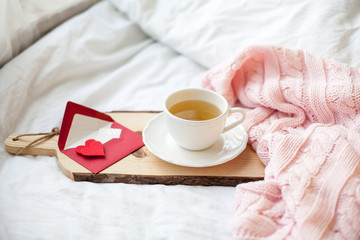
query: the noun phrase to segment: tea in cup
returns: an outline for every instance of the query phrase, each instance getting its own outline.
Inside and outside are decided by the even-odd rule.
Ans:
[[[211,90],[196,88],[192,88],[190,89],[185,89],[175,92],[168,96],[165,102],[164,110],[166,125],[168,131],[177,144],[182,147],[189,150],[202,150],[208,148],[216,142],[222,134],[239,125],[245,118],[246,113],[244,109],[236,107],[230,108],[225,98],[221,95]],[[235,112],[240,113],[241,118],[226,126],[225,126],[227,118]]]

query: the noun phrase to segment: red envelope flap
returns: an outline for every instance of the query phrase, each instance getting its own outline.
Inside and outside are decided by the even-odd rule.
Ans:
[[[144,145],[142,140],[142,136],[123,126],[116,122],[115,121],[111,128],[122,129],[121,138],[115,138],[107,142],[103,145],[104,147],[105,156],[101,156],[87,157],[81,155],[77,153],[75,148],[69,148],[62,151],[63,153],[94,173],[98,173],[99,172],[123,158],[136,150]]]
[[[60,132],[58,143],[58,146],[61,152],[65,147],[66,142],[73,120],[75,114],[79,114],[111,122],[115,121],[108,115],[89,108],[75,103],[70,101],[69,101],[66,106],[66,107],[61,127]]]

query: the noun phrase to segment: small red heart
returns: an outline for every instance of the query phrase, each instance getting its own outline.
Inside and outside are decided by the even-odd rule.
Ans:
[[[103,145],[102,143],[93,139],[90,139],[85,142],[85,146],[83,145],[76,147],[76,152],[84,156],[105,156]]]

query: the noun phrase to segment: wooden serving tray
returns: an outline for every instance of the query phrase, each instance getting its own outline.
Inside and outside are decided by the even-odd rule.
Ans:
[[[146,145],[97,174],[93,173],[82,166],[59,151],[57,144],[58,136],[51,137],[51,139],[31,147],[21,154],[35,155],[54,156],[58,157],[58,164],[63,173],[72,180],[77,181],[87,181],[99,183],[122,183],[145,184],[160,184],[173,185],[177,184],[188,185],[217,186],[235,186],[240,183],[244,182],[260,180],[264,178],[264,166],[252,148],[248,145],[244,151],[236,158],[226,163],[217,166],[196,168],[179,166],[163,161],[148,151]],[[117,122],[136,132],[141,133],[148,121],[159,113],[143,112],[113,112],[108,114]],[[5,141],[6,150],[10,153],[15,153],[30,142],[40,136],[34,136],[23,137],[16,141],[11,140],[19,134],[11,134]]]

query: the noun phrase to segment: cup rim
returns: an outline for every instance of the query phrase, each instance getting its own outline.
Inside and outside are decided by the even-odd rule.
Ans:
[[[229,109],[229,105],[225,97],[218,93],[212,90],[201,88],[187,88],[179,90],[178,90],[174,92],[167,96],[164,103],[164,110],[167,114],[168,115],[178,121],[191,124],[197,124],[210,123],[216,121],[216,120],[221,118],[227,113]],[[169,110],[167,106],[168,99],[172,96],[179,93],[179,92],[190,91],[202,91],[207,92],[211,94],[215,95],[224,101],[226,105],[226,109],[222,111],[222,113],[216,117],[211,119],[206,120],[202,120],[198,121],[185,119],[178,117],[172,114]]]

